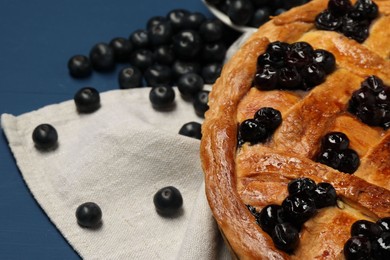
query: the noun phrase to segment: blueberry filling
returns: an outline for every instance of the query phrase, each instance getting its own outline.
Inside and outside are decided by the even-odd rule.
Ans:
[[[343,133],[339,132],[331,132],[322,137],[322,143],[321,148],[315,159],[318,162],[326,165],[342,172],[351,174],[356,171],[360,164],[360,160],[358,154],[353,150],[349,148],[349,140],[347,136]]]
[[[387,129],[390,127],[390,87],[384,84],[382,80],[376,76],[372,75],[367,78],[361,83],[361,87],[353,93],[348,105],[348,111],[356,116],[364,123],[371,126],[378,126]]]
[[[311,178],[299,178],[288,182],[288,190],[289,194],[282,203],[282,205],[273,204],[267,205],[258,212],[254,206],[247,205],[248,211],[255,217],[257,224],[261,227],[263,231],[270,235],[274,243],[277,248],[288,253],[292,253],[299,243],[299,233],[303,224],[317,213],[318,209],[336,205],[337,194],[334,188],[331,184],[323,182],[316,184]]]
[[[294,90],[309,90],[324,82],[326,75],[332,73],[335,68],[335,58],[333,54],[325,50],[320,49],[314,50],[312,46],[305,42],[297,42],[290,44],[283,42],[277,41],[270,43],[267,47],[266,52],[260,55],[257,60],[257,67],[254,79],[254,86],[261,90],[271,90],[275,89]]]
[[[330,0],[328,3],[328,8],[316,16],[315,23],[316,27],[321,30],[336,31],[345,35],[345,36],[355,40],[360,43],[364,42],[368,38],[369,34],[368,30],[371,23],[378,15],[378,7],[372,0],[358,0],[353,6],[350,0]]]
[[[256,143],[265,142],[269,138],[282,122],[282,118],[281,113],[277,110],[273,108],[269,107],[263,107],[258,110],[255,114],[253,119],[249,119],[245,120],[239,125],[238,134],[238,146],[240,146],[246,142],[253,144],[258,144]]]

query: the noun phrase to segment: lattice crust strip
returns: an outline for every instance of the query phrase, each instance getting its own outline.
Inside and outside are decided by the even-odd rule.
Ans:
[[[207,197],[215,218],[235,254],[241,259],[286,259],[341,258],[343,243],[348,239],[350,224],[359,219],[375,219],[390,216],[390,132],[377,127],[371,127],[364,124],[347,112],[347,105],[353,91],[359,88],[362,81],[369,75],[375,75],[381,78],[385,84],[390,85],[390,67],[389,54],[390,30],[385,30],[390,21],[390,0],[375,1],[379,8],[380,16],[371,24],[369,38],[362,45],[335,32],[320,31],[315,29],[314,20],[317,14],[326,8],[328,0],[314,0],[308,4],[293,9],[275,18],[260,28],[241,48],[224,67],[221,76],[215,84],[209,98],[209,110],[202,128],[203,134],[201,147],[202,163],[205,174]],[[268,204],[275,203],[280,204],[287,195],[287,182],[298,177],[308,177],[318,182],[330,182],[336,189],[342,200],[337,207],[323,209],[312,219],[306,222],[301,232],[300,245],[293,255],[288,255],[276,249],[271,239],[257,224],[245,205],[252,205],[260,209]],[[251,86],[256,69],[257,56],[264,52],[268,44],[274,41],[294,42],[299,41],[309,42],[315,49],[326,49],[336,56],[336,70],[326,78],[325,82],[308,92],[294,92],[278,90],[262,91]],[[350,145],[359,155],[361,163],[357,171],[352,175],[342,173],[322,164],[316,163],[313,159],[319,149],[321,137],[332,131],[342,131],[350,138]],[[245,144],[237,150],[237,125],[246,119],[251,118],[258,109],[267,106],[274,107],[282,113],[283,121],[268,143],[252,145]]]

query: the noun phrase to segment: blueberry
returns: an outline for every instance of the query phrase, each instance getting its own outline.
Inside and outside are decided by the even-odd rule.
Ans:
[[[284,66],[285,66],[285,57],[281,55],[271,55],[271,53],[267,52],[264,53],[258,56],[257,61],[257,70],[259,70],[263,69],[265,65],[269,65],[275,68],[279,69]]]
[[[289,195],[301,194],[309,196],[313,195],[314,191],[316,188],[317,187],[315,182],[311,179],[309,178],[305,178],[301,177],[303,178],[298,178],[289,182],[288,185],[288,189]]]
[[[173,9],[175,10],[171,10],[167,15],[167,18],[170,22],[172,25],[173,30],[176,31],[183,30],[185,27],[185,23],[187,19],[187,17],[190,13],[189,11],[182,9]]]
[[[182,135],[194,138],[200,140],[202,136],[201,129],[201,124],[197,122],[187,122],[189,123],[184,124],[179,131],[179,134]]]
[[[373,259],[378,259],[382,260],[386,259],[390,259],[390,232],[382,232],[380,236],[372,242],[372,251]]]
[[[270,61],[269,65],[270,64],[275,65],[279,64],[279,66],[285,66],[284,61],[286,58],[286,54],[290,49],[290,45],[287,43],[279,41],[274,41],[276,42],[271,42],[267,47],[266,52],[263,54],[267,54],[270,56],[269,57],[264,59],[269,59]],[[257,63],[260,64],[261,60],[260,61],[258,57]]]
[[[328,5],[328,9],[333,15],[338,16],[342,16],[346,14],[352,7],[351,1],[349,0],[329,0]]]
[[[296,89],[301,86],[302,82],[302,78],[301,75],[294,66],[288,66],[280,69],[279,74],[278,83],[277,83],[280,88],[284,89],[288,89],[292,90]]]
[[[113,50],[110,46],[105,43],[99,43],[95,45],[94,45],[90,51],[89,56],[89,58],[94,69],[98,71],[110,71],[114,69],[115,65],[115,59]]]
[[[202,40],[198,33],[194,31],[190,30],[183,30],[173,36],[172,41],[173,45],[173,49],[175,53],[176,56],[181,59],[192,59],[196,57],[200,52],[202,47]]]
[[[153,59],[153,53],[148,49],[138,49],[134,51],[133,51],[130,57],[130,63],[134,66],[143,71],[153,64],[154,60]]]
[[[211,43],[208,43],[204,44],[201,55],[202,60],[204,63],[221,62],[222,62],[225,56],[227,50],[225,44],[222,42],[215,42]]]
[[[175,55],[171,45],[162,45],[155,48],[153,54],[154,61],[157,63],[167,65],[171,65],[175,60]]]
[[[316,207],[318,209],[330,206],[335,206],[337,202],[337,194],[335,189],[330,183],[322,182],[317,184],[316,188],[314,190],[313,196]]]
[[[322,138],[322,149],[323,149],[344,150],[348,148],[349,144],[349,140],[347,136],[344,133],[340,132],[331,132],[327,134]]]
[[[316,63],[312,63],[307,65],[306,65],[302,68],[301,72],[301,76],[305,83],[306,83],[306,87],[310,89],[324,82],[325,80],[326,74],[324,70],[321,66]]]
[[[381,227],[382,231],[390,231],[390,217],[387,217],[379,219],[376,223]]]
[[[340,166],[341,161],[339,152],[329,149],[327,149],[320,152],[316,159],[317,162],[321,163],[333,168],[334,169],[338,169]]]
[[[196,114],[200,117],[204,117],[205,112],[209,109],[208,102],[209,98],[208,100],[209,94],[211,92],[204,90],[200,90],[195,96],[193,103],[194,109]]]
[[[174,79],[177,79],[183,75],[189,73],[200,73],[201,69],[201,67],[199,63],[192,61],[187,61],[177,60],[173,63],[172,68],[172,70]]]
[[[264,108],[260,108],[256,113],[255,112],[254,119],[265,127],[269,133],[273,132],[280,125],[282,121],[282,117],[280,111],[277,110],[271,107],[262,107]]]
[[[202,23],[206,20],[206,18],[202,13],[198,12],[195,12],[191,13],[186,16],[185,17],[185,29],[198,30],[198,29]]]
[[[145,70],[144,75],[144,77],[148,85],[149,86],[168,85],[171,83],[172,77],[172,73],[171,68],[165,65],[155,64],[153,64]]]
[[[374,2],[371,0],[359,0],[355,3],[354,10],[354,11],[359,13],[362,14],[358,17],[361,17],[363,19],[373,20],[374,19],[378,16],[378,7],[375,2]]]
[[[319,49],[313,51],[313,62],[321,66],[325,72],[327,74],[328,74],[334,71],[336,64],[335,60],[335,56],[332,53],[325,50]]]
[[[95,203],[93,202],[87,202],[85,203],[84,203],[79,206],[78,207],[76,211],[76,216],[78,224],[83,227],[90,228],[97,228],[101,224],[102,214],[101,208]]]
[[[256,218],[256,220],[259,218],[261,213],[257,211],[255,207],[250,205],[246,205],[251,214]]]
[[[368,77],[362,82],[361,86],[363,89],[367,88],[368,90],[373,92],[376,93],[380,93],[384,88],[384,84],[382,80],[378,77],[374,75],[372,75]]]
[[[178,89],[183,96],[187,98],[193,98],[197,93],[203,89],[204,83],[203,78],[199,75],[195,73],[187,73],[189,74],[185,74],[178,79],[177,84]]]
[[[360,160],[358,155],[354,150],[350,149],[346,149],[340,152],[340,164],[338,168],[337,169],[342,172],[351,174],[355,172],[359,166],[360,164]]]
[[[133,45],[132,44],[128,39],[121,37],[117,37],[113,39],[112,39],[109,44],[112,49],[114,53],[114,55],[115,61],[120,62],[124,62],[129,60],[130,56],[131,53],[133,49]]]
[[[315,24],[318,29],[323,30],[335,31],[339,29],[340,28],[342,24],[342,20],[341,17],[338,17],[332,14],[329,10],[325,10],[316,16],[315,20]]]
[[[342,22],[342,26],[340,29],[343,34],[347,37],[353,39],[358,42],[361,43],[365,41],[369,35],[369,26],[366,22],[366,21],[361,22],[354,19],[348,16],[344,16]]]
[[[150,45],[148,34],[147,30],[141,29],[139,29],[130,34],[129,39],[130,41],[136,49],[141,48],[148,48]]]
[[[370,242],[367,238],[363,237],[355,236],[348,239],[344,246],[344,255],[346,259],[347,260],[353,260],[362,259],[360,260],[366,259],[370,259],[371,251],[372,247]]]
[[[221,40],[223,36],[224,30],[224,28],[222,22],[216,19],[206,19],[200,26],[198,32],[204,42],[213,42]]]
[[[376,98],[374,92],[366,88],[361,88],[355,91],[354,91],[349,101],[349,105],[348,110],[353,113],[356,114],[356,112],[361,110],[365,107],[370,108],[375,106],[375,100]]]
[[[173,34],[173,30],[170,22],[166,21],[160,21],[162,22],[157,23],[150,27],[151,28],[147,31],[148,33],[148,37],[150,44],[154,46],[158,46],[163,45],[169,43],[171,39]]]
[[[359,220],[355,222],[354,222],[351,227],[351,236],[362,236],[367,238],[371,240],[375,239],[381,235],[382,230],[379,225],[373,222],[366,220]]]
[[[275,89],[279,79],[279,70],[276,69],[270,65],[266,64],[263,68],[262,70],[258,70],[255,75],[254,82],[254,83],[258,89],[262,90],[270,90]]]
[[[248,24],[254,12],[254,8],[250,0],[233,0],[229,6],[227,14],[230,19],[234,24],[239,25],[244,25]]]
[[[254,13],[248,24],[249,26],[257,28],[269,20],[269,16],[270,17],[272,13],[270,8],[266,7],[262,7],[262,8],[257,9]]]
[[[118,82],[121,89],[137,88],[142,86],[142,74],[140,70],[134,66],[128,66],[120,70],[118,77]]]
[[[313,199],[302,193],[298,193],[300,194],[290,195],[282,201],[282,206],[285,213],[289,220],[293,223],[297,225],[301,225],[315,215],[316,211],[316,207]]]
[[[254,144],[265,141],[268,137],[266,128],[261,124],[255,120],[253,119],[247,119],[240,124],[239,129],[239,139],[240,139],[244,142],[249,142],[252,144]]]
[[[98,91],[94,88],[90,87],[84,87],[77,91],[74,96],[74,101],[77,109],[79,113],[91,113],[95,111],[100,108],[100,95]]]
[[[165,22],[169,20],[165,17],[161,16],[154,16],[150,18],[147,22],[147,27],[146,25],[147,31],[148,31],[152,29],[152,27],[153,27],[161,22]]]
[[[290,44],[290,48],[287,52],[286,62],[291,65],[298,67],[296,68],[301,68],[308,64],[312,61],[313,53],[313,49],[310,44],[309,44],[305,42],[297,42]]]
[[[33,130],[32,137],[34,143],[36,148],[39,149],[44,150],[56,147],[58,139],[58,135],[56,130],[52,125],[48,124],[40,124]]]
[[[292,225],[291,224],[286,222],[287,223],[277,224],[275,227],[272,233],[272,239],[276,247],[281,250],[290,253],[298,246],[299,242],[299,233],[297,229]]]
[[[279,8],[277,9],[273,12],[273,16],[277,16],[287,11],[287,10],[283,8]]]
[[[179,190],[176,188],[172,186],[167,186],[157,191],[154,196],[153,199],[154,204],[157,212],[162,215],[165,216],[171,216],[178,212],[181,207],[182,207],[183,203],[183,199],[181,194]]]
[[[221,73],[222,68],[222,64],[220,63],[215,62],[206,65],[202,68],[201,75],[204,80],[205,83],[207,84],[211,84],[215,83],[215,82],[220,75]]]
[[[88,57],[84,55],[74,55],[69,59],[68,64],[67,64],[70,75],[75,78],[84,78],[90,76],[92,72],[92,67],[90,61]]]
[[[159,85],[161,86],[152,87],[149,94],[149,99],[151,102],[153,107],[157,109],[161,109],[168,108],[172,106],[175,98],[175,93],[172,87],[164,85]]]
[[[260,212],[258,218],[257,216],[257,221],[262,229],[269,234],[272,234],[272,232],[277,224],[280,224],[284,222],[285,218],[284,214],[283,209],[280,205],[272,204],[265,206]]]

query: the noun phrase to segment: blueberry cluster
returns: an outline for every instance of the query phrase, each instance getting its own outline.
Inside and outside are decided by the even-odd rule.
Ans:
[[[263,107],[258,110],[255,114],[253,119],[248,119],[244,121],[239,125],[238,138],[238,146],[241,146],[243,143],[248,142],[254,144],[266,141],[268,137],[270,137],[276,129],[282,122],[282,118],[281,113],[277,110],[273,108],[269,107]]]
[[[145,29],[140,29],[131,33],[129,37],[115,37],[109,43],[99,42],[91,48],[89,55],[75,55],[68,60],[68,68],[71,75],[76,78],[88,77],[94,70],[100,72],[108,72],[113,71],[118,63],[123,64],[129,63],[119,72],[118,79],[120,88],[129,88],[140,87],[146,83],[149,86],[176,84],[177,80],[183,75],[191,72],[199,74],[205,83],[212,84],[220,74],[223,59],[224,59],[228,44],[232,43],[239,35],[224,25],[218,19],[208,18],[201,13],[178,9],[170,11],[166,16],[155,16],[149,19]]]
[[[253,83],[258,88],[262,90],[284,89],[287,90],[309,90],[325,81],[326,75],[331,73],[335,68],[335,58],[333,54],[325,50],[319,49],[314,50],[312,46],[306,42],[297,42],[290,44],[283,42],[277,41],[269,44],[265,52],[258,57],[257,62],[257,68]]]
[[[346,242],[344,246],[344,255],[347,260],[358,259],[362,259],[381,260],[390,259],[390,217],[379,219],[376,223],[366,220],[359,220],[354,223],[351,227],[351,236]]]
[[[347,136],[343,133],[339,132],[330,132],[323,137],[322,142],[321,149],[316,159],[317,162],[324,164],[338,170],[342,172],[351,174],[356,171],[360,164],[360,160],[358,154],[354,150],[349,148],[349,140]]]
[[[265,206],[259,213],[253,206],[248,206],[248,208],[255,217],[257,222],[263,230],[271,236],[276,247],[281,250],[290,253],[299,245],[299,231],[304,223],[316,214],[317,210],[323,208],[336,205],[337,196],[336,191],[332,185],[324,182],[316,184],[311,178],[299,178],[292,181],[288,184],[288,189],[289,195],[282,203],[282,205],[272,204]]]
[[[385,85],[381,79],[376,76],[372,75],[367,78],[361,83],[361,87],[353,93],[351,98],[349,101],[348,111],[357,116],[361,121],[368,125],[373,126],[380,126],[387,130],[390,126],[390,87]]]
[[[290,8],[304,4],[311,0],[206,0],[207,3],[214,6],[229,17],[232,23],[238,25],[244,25],[252,27],[258,27],[268,21],[270,16],[276,16],[290,9]]]
[[[318,14],[315,20],[315,24],[318,29],[332,31],[336,31],[345,35],[345,36],[355,40],[360,43],[364,42],[369,35],[369,27],[373,19],[377,18],[378,12],[378,6],[371,0],[357,0],[353,6],[350,0],[329,0],[328,7],[327,9]]]

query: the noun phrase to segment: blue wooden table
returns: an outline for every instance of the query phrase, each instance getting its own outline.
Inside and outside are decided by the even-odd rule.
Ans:
[[[179,8],[202,12],[207,16],[211,16],[200,0],[153,0],[131,1],[122,0],[110,1],[105,0],[61,1],[37,0],[38,1],[4,0],[0,4],[0,113],[8,113],[19,115],[47,105],[71,99],[77,90],[88,85],[102,91],[118,88],[117,78],[118,66],[116,72],[105,74],[94,73],[89,79],[77,80],[70,77],[67,68],[67,61],[73,54],[88,54],[91,47],[97,42],[108,42],[116,36],[128,37],[134,30],[145,28],[147,20],[153,16],[159,15],[164,16],[171,10]],[[80,258],[49,220],[32,196],[22,178],[3,134],[0,140],[0,259],[76,259]]]

